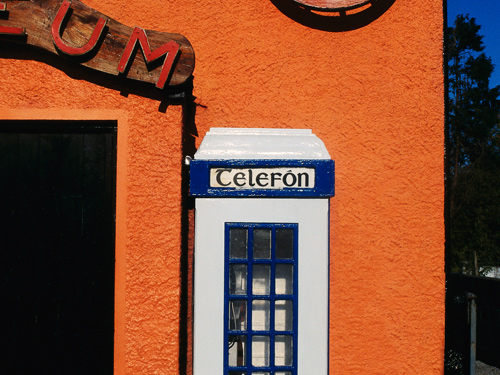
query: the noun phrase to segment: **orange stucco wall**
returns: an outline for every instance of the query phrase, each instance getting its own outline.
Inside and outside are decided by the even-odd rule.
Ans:
[[[381,16],[366,25],[349,31],[326,31],[308,27],[288,17],[269,0],[236,1],[193,1],[151,0],[144,4],[122,0],[85,0],[87,5],[129,26],[184,34],[197,53],[193,92],[197,105],[195,120],[199,142],[210,127],[264,127],[309,128],[322,139],[336,163],[336,195],[331,201],[330,373],[346,375],[371,374],[442,374],[444,338],[443,102],[442,39],[442,2],[438,0],[398,0]],[[92,72],[37,61],[36,52],[8,54],[9,44],[1,44],[0,70],[0,118],[118,119],[117,255],[115,368],[117,374],[178,374],[186,355],[181,342],[181,266],[181,180],[183,105],[162,106],[157,98],[142,97],[140,91],[128,94],[126,83],[109,84],[107,79],[95,78]]]

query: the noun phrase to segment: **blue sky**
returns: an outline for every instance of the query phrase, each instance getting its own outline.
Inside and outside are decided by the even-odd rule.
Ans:
[[[500,85],[500,0],[447,0],[448,22],[449,27],[453,24],[456,15],[461,14],[468,14],[472,17],[476,18],[476,23],[481,26],[479,33],[484,36],[483,41],[485,48],[484,53],[491,58],[495,68],[490,83],[490,87]]]

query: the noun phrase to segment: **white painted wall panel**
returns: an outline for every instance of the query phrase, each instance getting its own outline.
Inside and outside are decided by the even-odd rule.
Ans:
[[[298,223],[298,229],[298,348],[298,375],[328,375],[328,336],[329,234],[329,200],[325,198],[320,199],[230,198],[198,198],[196,204],[194,300],[194,375],[223,374],[224,351],[227,345],[224,340],[224,223],[231,222],[272,223]]]

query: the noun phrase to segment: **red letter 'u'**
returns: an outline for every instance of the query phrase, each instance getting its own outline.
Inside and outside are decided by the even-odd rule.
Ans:
[[[67,14],[70,5],[70,1],[64,0],[55,18],[51,28],[54,43],[61,52],[71,55],[81,56],[91,51],[96,45],[100,38],[107,21],[103,18],[99,18],[97,24],[88,41],[83,47],[72,47],[67,45],[62,39],[60,35],[63,21]]]

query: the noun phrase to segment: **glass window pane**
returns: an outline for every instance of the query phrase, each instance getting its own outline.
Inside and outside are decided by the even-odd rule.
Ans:
[[[246,372],[242,371],[229,371],[229,375],[246,375]],[[288,373],[285,374],[287,375],[288,375]],[[284,374],[286,373],[282,373]],[[290,374],[291,375],[291,372]]]
[[[253,372],[250,374],[255,375],[270,375],[270,373],[268,372]]]
[[[292,336],[286,336],[277,335],[275,338],[275,366],[293,366],[293,343]]]
[[[275,303],[275,331],[293,331],[293,302],[289,300],[277,300]]]
[[[253,295],[270,295],[270,265],[253,265],[253,278],[252,291]]]
[[[276,274],[275,293],[283,295],[284,294],[289,295],[293,293],[293,265],[289,264],[276,264]]]
[[[292,375],[292,372],[288,371],[279,371],[275,372],[275,375]]]
[[[269,366],[270,348],[270,336],[252,336],[252,365],[256,367],[260,367]]]
[[[293,229],[289,228],[276,228],[276,259],[293,259],[293,245],[294,241],[293,234]]]
[[[229,289],[229,293],[233,295],[245,295],[247,292],[247,266],[243,264],[231,264],[230,266]]]
[[[254,300],[252,303],[252,330],[257,331],[268,331],[270,328],[270,301],[264,300]]]
[[[230,300],[229,303],[229,329],[232,330],[242,331],[246,330],[246,323],[247,319],[246,316],[247,312],[246,305],[247,302],[244,300]]]
[[[246,336],[240,335],[229,335],[228,351],[229,349],[228,356],[228,365],[232,367],[239,366],[246,366],[246,357],[245,359],[246,351]]]
[[[253,259],[271,259],[271,229],[254,229],[253,234]]]
[[[247,234],[248,230],[244,228],[231,228],[229,234],[230,238],[229,251],[230,258],[235,259],[247,259]]]

